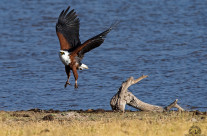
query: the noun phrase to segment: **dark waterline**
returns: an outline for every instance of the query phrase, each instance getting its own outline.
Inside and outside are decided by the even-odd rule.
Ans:
[[[23,0],[10,2],[6,0],[0,0],[0,48],[1,52],[0,57],[0,110],[27,110],[32,108],[65,110],[92,109],[96,109],[101,108],[107,110],[111,109],[109,103],[112,96],[115,94],[122,82],[131,76],[138,77],[144,74],[150,76],[137,84],[129,88],[139,99],[152,104],[164,106],[167,105],[176,99],[179,99],[179,105],[186,109],[206,111],[207,95],[206,85],[207,83],[207,1],[198,0],[198,1],[177,0],[169,1],[161,0],[157,1],[151,0],[128,1],[122,0],[102,0],[94,1],[74,0],[70,1],[62,0],[29,1]],[[59,13],[69,5],[75,9],[80,19],[80,38],[82,42],[106,29],[116,20],[122,20],[117,28],[110,33],[104,43],[98,48],[85,55],[83,63],[89,66],[89,70],[79,71],[79,86],[78,90],[74,90],[74,77],[71,78],[72,85],[64,89],[64,84],[66,80],[66,76],[63,65],[58,58],[59,42],[55,32],[55,26]]]

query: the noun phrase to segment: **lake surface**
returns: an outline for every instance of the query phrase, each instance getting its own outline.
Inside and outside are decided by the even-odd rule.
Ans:
[[[207,21],[207,1],[199,0],[172,0],[168,1],[162,0],[140,0],[136,1],[116,0],[94,0],[90,1],[80,0],[46,0],[42,1],[38,0],[15,0],[11,2],[7,0],[1,0],[0,3],[0,97],[0,110],[27,110],[32,108],[64,110],[95,109],[101,108],[107,110],[111,109],[109,103],[112,96],[116,93],[122,82],[131,76],[137,78],[144,74],[150,76],[137,84],[133,85],[128,89],[138,98],[145,102],[161,106],[165,106],[177,99],[180,105],[186,109],[191,110],[192,108],[203,111],[207,111]],[[110,32],[105,41],[101,46],[86,54],[83,63],[89,66],[89,70],[79,71],[78,90],[74,89],[74,79],[72,74],[70,81],[73,84],[65,89],[64,86],[67,78],[64,70],[64,66],[59,59],[58,55],[59,49],[59,42],[55,30],[55,25],[60,12],[69,5],[75,9],[80,19],[80,38],[82,42],[98,34],[108,28],[114,21],[119,20],[121,21],[117,28]],[[133,109],[128,106],[127,109]]]

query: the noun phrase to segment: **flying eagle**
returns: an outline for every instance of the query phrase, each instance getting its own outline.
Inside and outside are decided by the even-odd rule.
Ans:
[[[68,84],[70,85],[69,79],[71,70],[72,70],[75,80],[75,88],[78,88],[77,79],[78,81],[78,74],[77,70],[89,69],[88,68],[88,66],[80,62],[84,58],[84,54],[95,48],[99,46],[103,43],[106,36],[111,30],[112,26],[103,32],[92,38],[86,41],[82,44],[81,43],[79,37],[79,18],[77,18],[77,15],[74,9],[70,11],[69,12],[70,6],[67,9],[62,11],[59,16],[58,21],[56,25],[56,33],[59,39],[60,45],[60,50],[59,55],[60,59],[65,66],[65,70],[67,75],[67,80],[65,84],[66,88]]]

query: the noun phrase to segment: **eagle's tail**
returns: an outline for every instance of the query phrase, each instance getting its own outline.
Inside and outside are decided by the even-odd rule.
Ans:
[[[79,70],[88,69],[88,66],[82,63],[78,68]]]

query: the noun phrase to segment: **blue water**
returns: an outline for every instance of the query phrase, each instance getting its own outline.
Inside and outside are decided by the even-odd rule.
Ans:
[[[190,110],[194,107],[199,110],[206,111],[207,93],[207,1],[199,0],[140,0],[136,1],[114,0],[95,0],[91,1],[77,0],[49,0],[39,1],[17,0],[12,1],[5,0],[1,0],[0,4],[0,110],[27,110],[32,108],[65,110],[93,109],[101,108],[106,110],[110,109],[110,99],[116,93],[122,82],[131,76],[137,78],[143,74],[150,76],[137,84],[132,86],[128,89],[142,101],[157,105],[166,106],[176,99],[183,108]],[[75,9],[80,19],[80,38],[82,42],[103,31],[110,26],[110,24],[117,20],[121,21],[117,28],[109,33],[105,41],[101,46],[86,54],[83,63],[89,66],[88,70],[80,71],[78,80],[79,88],[75,91],[73,75],[71,78],[72,85],[64,89],[64,85],[67,78],[64,70],[64,66],[59,59],[58,55],[59,49],[59,42],[55,30],[55,26],[59,13],[69,5]]]

